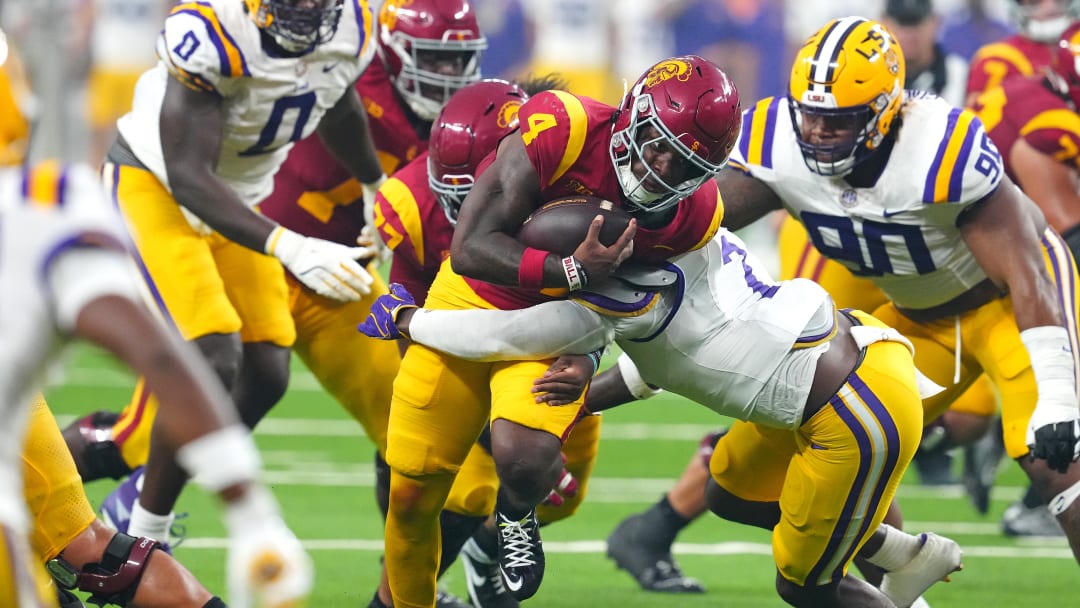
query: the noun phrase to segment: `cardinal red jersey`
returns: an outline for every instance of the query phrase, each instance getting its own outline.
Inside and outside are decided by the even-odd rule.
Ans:
[[[1013,35],[1003,40],[983,46],[976,53],[971,62],[967,86],[967,96],[970,100],[972,96],[999,86],[1008,79],[1015,76],[1029,76],[1039,74],[1052,62],[1053,47],[1033,41],[1020,35]]]
[[[381,217],[386,221],[376,223],[384,241],[394,252],[389,277],[390,281],[403,284],[419,303],[423,302],[443,260],[449,255],[453,229],[442,207],[428,185],[427,153],[426,151],[396,173],[380,188],[376,201],[376,218]]]
[[[542,202],[579,194],[596,196],[622,205],[623,195],[609,151],[612,138],[612,119],[615,108],[591,99],[553,90],[537,94],[524,103],[519,110],[520,136],[540,180]],[[647,229],[639,225],[635,238],[633,259],[646,262],[656,262],[702,247],[716,234],[723,216],[723,206],[715,181],[708,180],[697,191],[678,203],[673,220],[663,227]],[[492,285],[465,277],[468,284],[479,295],[500,308],[521,308],[549,298],[546,294]]]
[[[1070,104],[1048,88],[1044,78],[1036,77],[1010,79],[1001,86],[984,93],[977,98],[973,106],[995,144],[1001,152],[1006,171],[1014,181],[1019,182],[1009,163],[1010,151],[1015,143],[1021,139],[1040,152],[1072,167],[1078,168],[1080,148],[1080,116],[1075,112]]]
[[[259,206],[264,214],[290,229],[305,235],[317,237],[352,246],[364,225],[361,186],[336,159],[316,135],[297,142],[275,177],[273,193]],[[390,175],[427,149],[427,134],[430,124],[421,122],[400,101],[381,61],[373,61],[355,85],[367,112],[372,139],[384,171]]]

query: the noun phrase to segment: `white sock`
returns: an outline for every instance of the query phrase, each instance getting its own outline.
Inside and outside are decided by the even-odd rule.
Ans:
[[[919,551],[925,541],[923,535],[915,536],[897,529],[887,524],[882,524],[881,528],[885,530],[885,538],[879,550],[866,560],[870,563],[880,567],[887,571],[895,570],[907,564]]]
[[[128,534],[137,537],[148,537],[161,542],[167,542],[169,530],[174,520],[174,514],[160,515],[152,513],[144,508],[137,500],[132,509]]]

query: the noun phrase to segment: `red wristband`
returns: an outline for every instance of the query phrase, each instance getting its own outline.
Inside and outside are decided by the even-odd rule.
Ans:
[[[550,252],[527,247],[522,256],[518,271],[518,283],[521,288],[533,288],[538,289],[543,287],[544,264],[546,259]]]

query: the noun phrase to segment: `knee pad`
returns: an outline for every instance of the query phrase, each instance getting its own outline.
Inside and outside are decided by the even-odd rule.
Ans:
[[[86,564],[80,571],[59,557],[47,562],[46,567],[59,587],[69,590],[75,589],[91,593],[90,602],[102,606],[109,604],[124,606],[133,598],[152,552],[161,547],[158,542],[149,538],[137,538],[118,531],[108,543],[100,562]]]
[[[113,441],[112,428],[119,416],[110,411],[98,411],[77,420],[63,430],[62,434],[76,464],[77,469],[84,482],[88,482],[106,477],[118,480],[130,474],[132,470],[123,459],[119,446]]]

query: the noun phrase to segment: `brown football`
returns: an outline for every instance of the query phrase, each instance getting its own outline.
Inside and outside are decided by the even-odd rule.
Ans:
[[[591,221],[595,216],[600,215],[605,219],[599,237],[602,243],[609,246],[614,243],[626,228],[631,217],[625,210],[606,200],[597,197],[585,195],[575,195],[550,201],[538,209],[525,220],[518,232],[517,239],[526,246],[555,253],[562,256],[571,255],[585,238]]]

